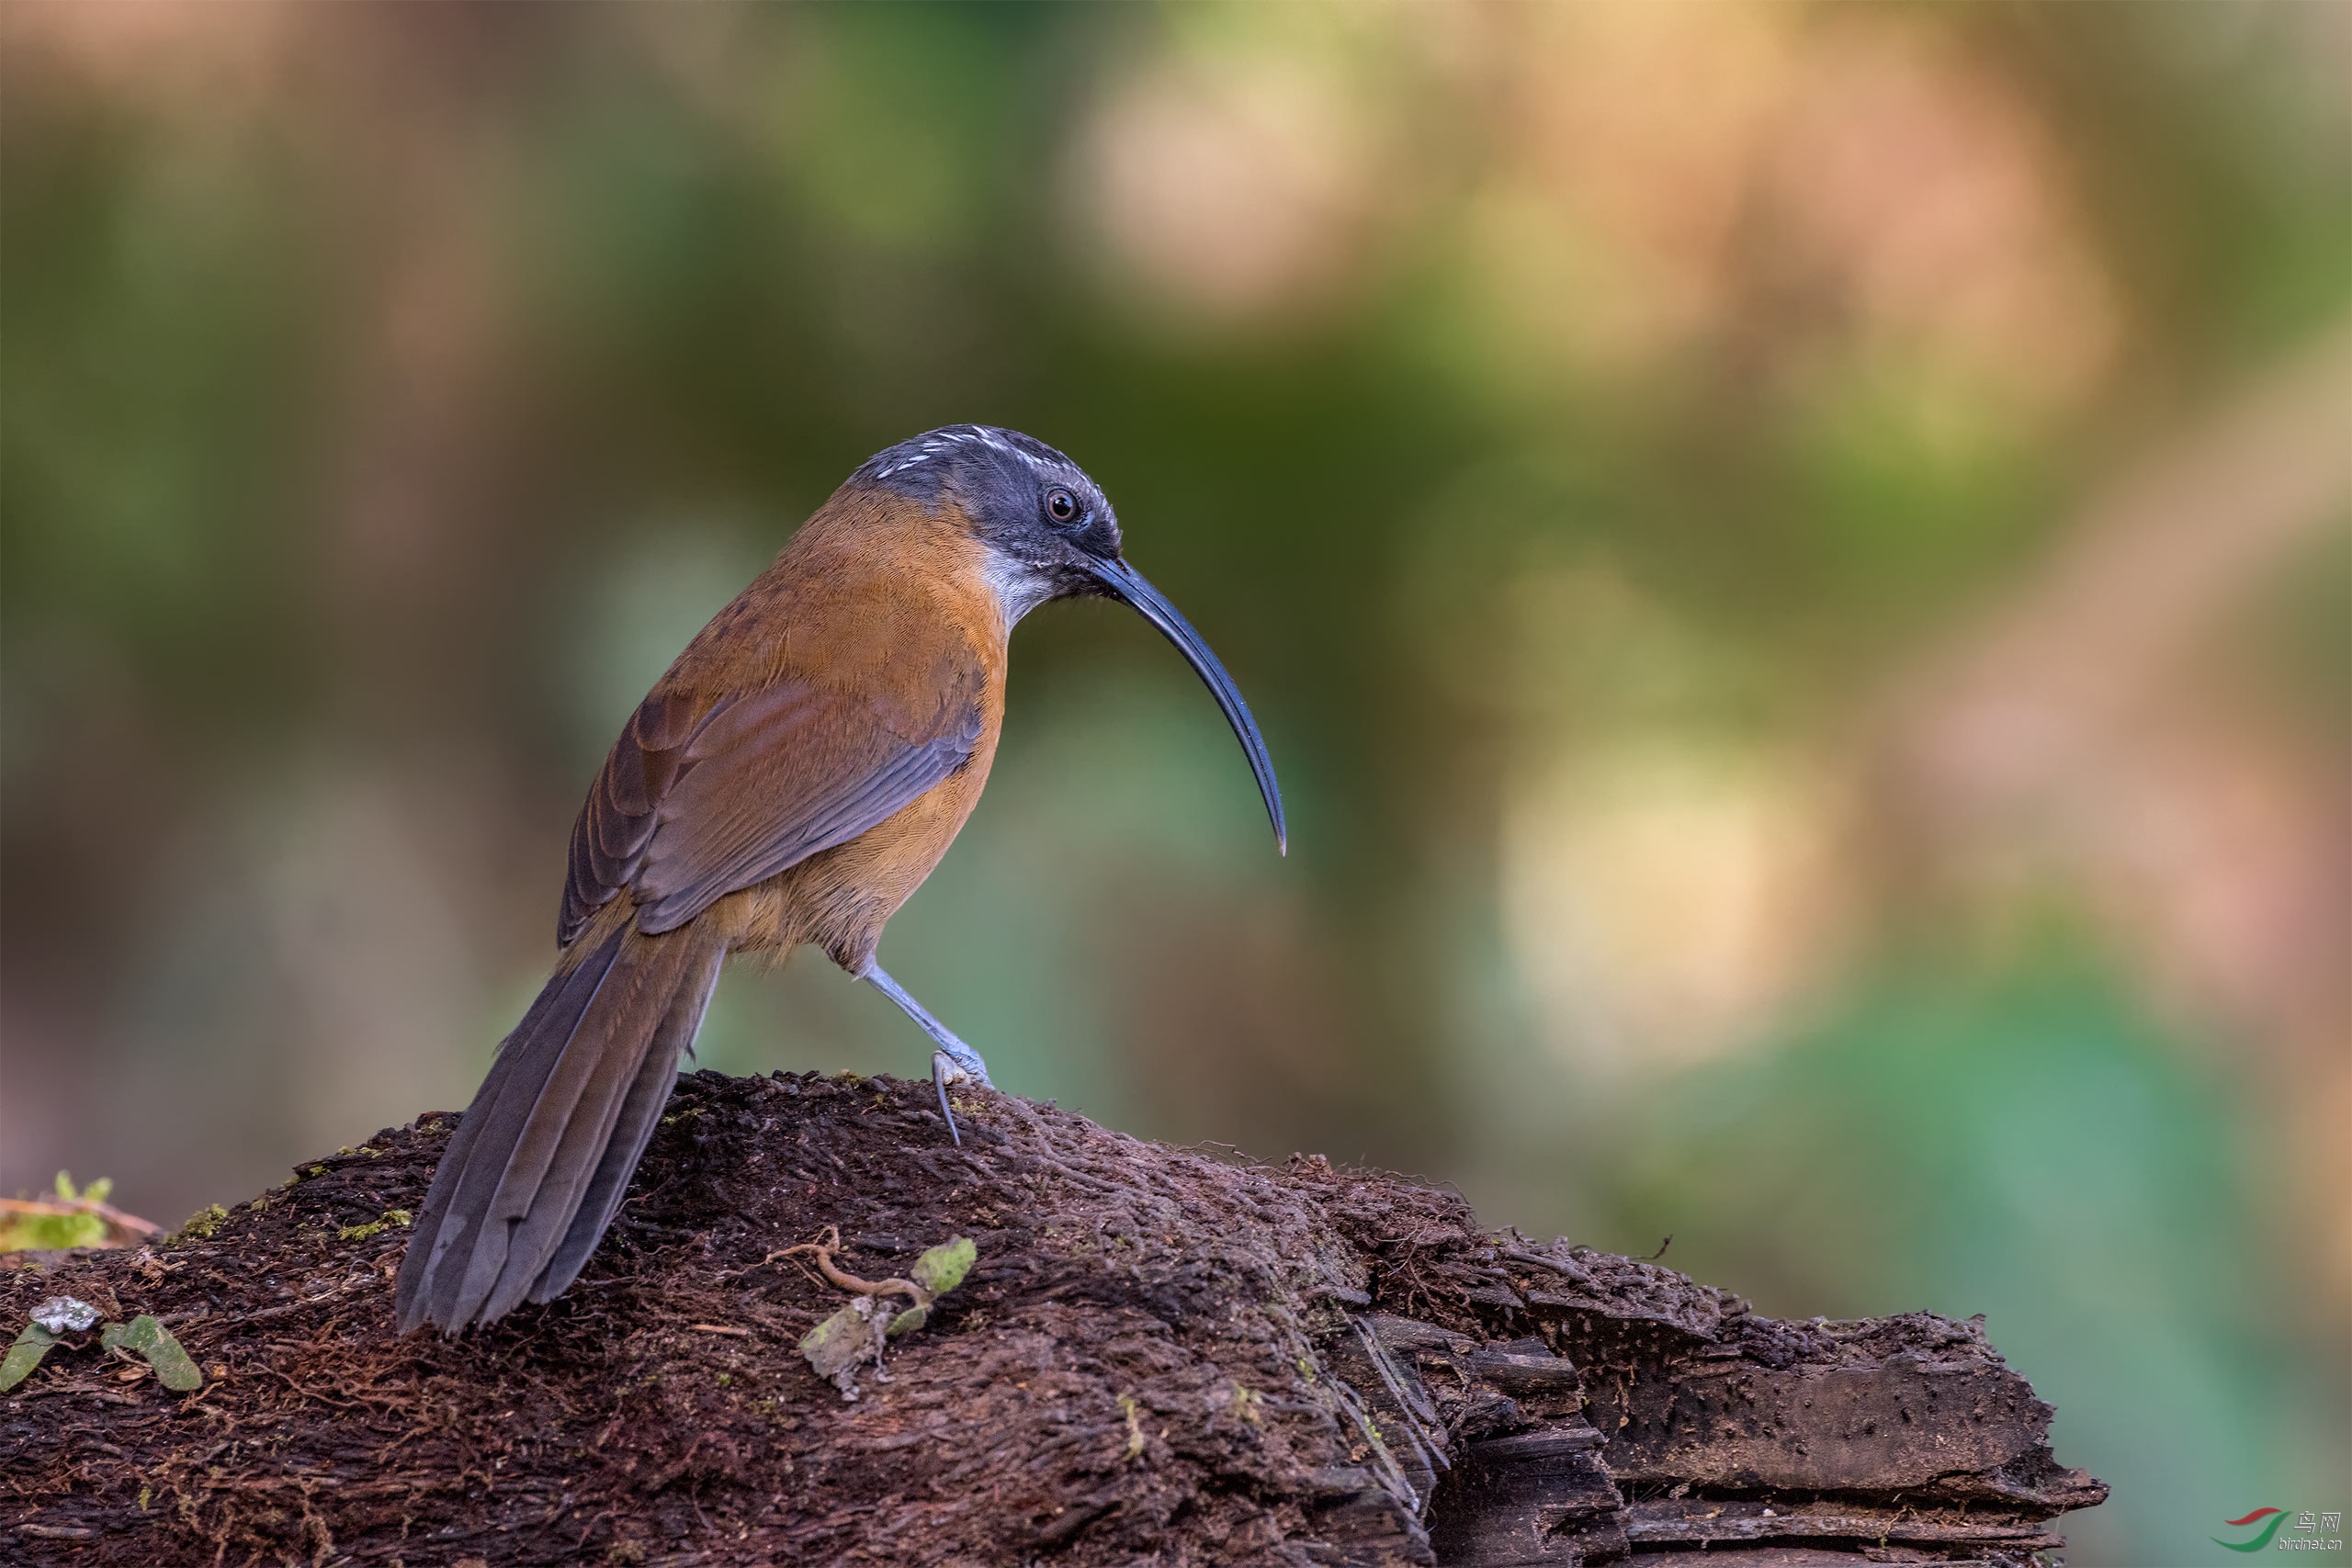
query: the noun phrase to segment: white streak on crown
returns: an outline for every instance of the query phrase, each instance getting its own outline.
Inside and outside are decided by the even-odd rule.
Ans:
[[[944,429],[923,439],[916,452],[876,470],[876,478],[887,478],[928,461],[931,457],[948,454],[959,446],[976,444],[1002,455],[1018,458],[1035,471],[1047,472],[1050,466],[1031,453],[1005,442],[990,429],[969,425]]]

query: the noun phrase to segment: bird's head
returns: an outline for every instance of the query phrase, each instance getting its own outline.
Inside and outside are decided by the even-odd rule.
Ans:
[[[1250,761],[1280,845],[1286,847],[1284,817],[1276,778],[1262,737],[1235,682],[1203,638],[1170,603],[1124,559],[1122,536],[1114,510],[1096,482],[1063,453],[1019,432],[987,425],[960,424],[936,429],[879,452],[860,467],[852,480],[881,487],[929,504],[952,502],[987,551],[986,571],[1009,626],[1039,604],[1059,598],[1091,596],[1113,598],[1136,610],[1173,643],[1215,695]]]

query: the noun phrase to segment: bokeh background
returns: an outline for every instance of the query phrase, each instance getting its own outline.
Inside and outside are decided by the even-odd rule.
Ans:
[[[1241,761],[1206,694],[1142,623],[1107,604],[1055,606],[1020,630],[1005,740],[986,803],[884,944],[892,970],[988,1054],[1001,1083],[1148,1135],[1374,1162],[1456,1183],[1492,1222],[1668,1258],[1783,1315],[1974,1312],[2058,1409],[2058,1452],[2116,1484],[2112,1504],[2073,1523],[2077,1563],[2203,1562],[2222,1518],[2345,1502],[2352,1233],[2352,8],[2338,5],[2015,6],[327,6],[11,1],[0,10],[0,1191],[107,1174],[121,1205],[167,1223],[425,1109],[458,1107],[549,960],[562,843],[586,781],[643,687],[863,456],[942,422],[1011,423],[1073,453],[1118,502],[1135,558],[1212,637],[1260,713],[1292,800],[1293,853],[1274,857]],[[807,957],[780,975],[731,975],[703,1039],[707,1066],[923,1071],[923,1044],[884,999]]]

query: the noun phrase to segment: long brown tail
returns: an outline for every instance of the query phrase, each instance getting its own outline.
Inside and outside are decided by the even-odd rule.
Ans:
[[[598,942],[577,964],[554,974],[508,1039],[444,1152],[401,1265],[394,1302],[402,1334],[429,1322],[448,1333],[497,1319],[525,1301],[549,1302],[573,1280],[608,1227],[667,1100],[682,1051],[691,1046],[726,953],[724,941],[689,926],[654,937],[625,925]]]

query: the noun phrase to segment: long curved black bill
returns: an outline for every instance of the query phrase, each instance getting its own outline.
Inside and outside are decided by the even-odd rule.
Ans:
[[[1110,595],[1136,609],[1175,646],[1215,696],[1244,750],[1269,813],[1280,852],[1286,853],[1286,829],[1279,786],[1265,742],[1235,682],[1203,638],[1170,602],[1122,559],[1094,558],[1087,562]]]

